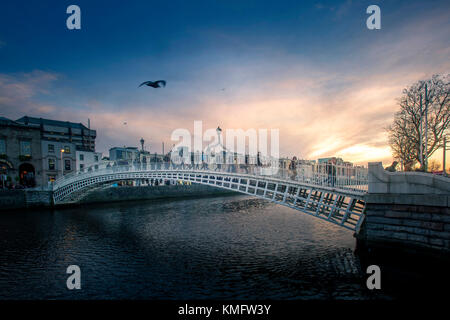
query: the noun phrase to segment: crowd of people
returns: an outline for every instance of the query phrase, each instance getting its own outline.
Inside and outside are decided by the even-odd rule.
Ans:
[[[22,173],[21,177],[17,176],[14,182],[12,178],[5,173],[0,174],[0,189],[19,189],[32,188],[36,186],[35,178],[34,173],[31,172],[23,174]]]

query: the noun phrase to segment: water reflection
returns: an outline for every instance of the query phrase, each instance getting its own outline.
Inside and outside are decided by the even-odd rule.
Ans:
[[[369,292],[365,287],[365,275],[358,259],[353,252],[355,243],[351,232],[294,210],[245,196],[140,202],[128,202],[52,211],[3,213],[0,219],[0,299],[31,299],[199,299],[354,299],[390,298],[389,294]],[[66,267],[71,264],[79,265],[82,272],[82,290],[70,291],[66,289]]]

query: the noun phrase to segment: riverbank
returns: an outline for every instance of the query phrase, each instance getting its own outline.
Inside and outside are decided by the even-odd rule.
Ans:
[[[0,190],[0,211],[11,210],[16,210],[33,208],[40,207],[52,207],[52,192],[50,191],[20,189],[16,190]]]
[[[236,194],[235,192],[210,186],[193,184],[191,185],[173,185],[153,186],[131,187],[127,186],[95,190],[82,199],[77,203],[65,204],[60,206],[69,207],[81,204],[100,203],[161,199],[172,198],[195,198],[200,197],[219,196]],[[50,208],[54,207],[51,191],[32,190],[2,190],[0,193],[0,211],[13,210],[20,210],[36,208]]]

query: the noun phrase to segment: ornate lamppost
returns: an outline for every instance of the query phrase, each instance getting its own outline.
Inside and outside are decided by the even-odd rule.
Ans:
[[[63,159],[63,155],[65,151],[63,148],[60,150],[61,156],[61,174],[63,177],[64,173]]]

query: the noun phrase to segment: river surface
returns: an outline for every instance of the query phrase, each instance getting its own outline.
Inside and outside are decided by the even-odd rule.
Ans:
[[[371,291],[366,288],[366,274],[360,258],[354,254],[355,242],[352,232],[289,208],[245,196],[227,196],[211,198],[129,202],[87,206],[79,208],[25,212],[3,212],[0,216],[0,299],[326,299],[392,299],[401,292]],[[68,290],[66,286],[68,265],[78,265],[81,269],[81,290]]]

